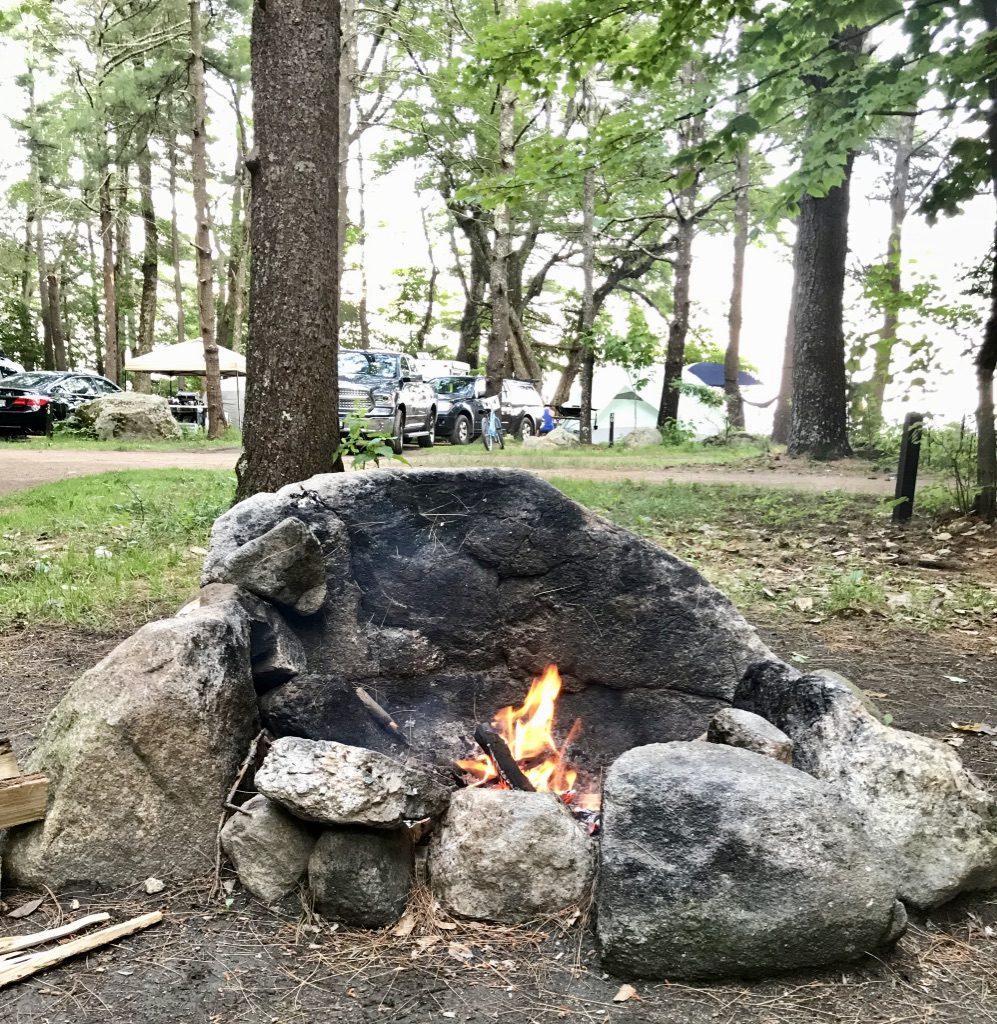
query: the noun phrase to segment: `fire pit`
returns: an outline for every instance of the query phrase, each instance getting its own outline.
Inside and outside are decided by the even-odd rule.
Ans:
[[[380,928],[399,919],[414,888],[431,891],[442,913],[507,924],[591,906],[605,965],[624,976],[708,978],[838,962],[893,942],[904,931],[904,906],[934,907],[965,889],[997,885],[997,807],[948,747],[885,726],[846,680],[800,674],[778,660],[725,598],[686,563],[581,508],[529,473],[425,470],[320,477],[240,503],[215,523],[200,595],[172,619],[146,626],[74,685],[46,729],[29,769],[47,773],[54,790],[45,822],[12,831],[4,852],[5,884],[119,887],[149,876],[196,878],[212,872],[218,838],[247,890],[265,901],[280,900],[305,883],[320,913],[349,924]]]

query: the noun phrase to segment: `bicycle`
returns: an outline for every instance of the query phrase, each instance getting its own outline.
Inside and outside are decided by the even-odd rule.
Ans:
[[[483,398],[479,401],[483,411],[482,426],[482,440],[486,450],[491,451],[497,439],[500,448],[504,450],[504,441],[502,435],[501,422],[498,413],[500,406],[500,397],[496,395],[489,398]]]

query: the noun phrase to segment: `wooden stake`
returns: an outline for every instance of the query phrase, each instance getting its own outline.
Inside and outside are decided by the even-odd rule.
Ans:
[[[86,936],[79,937],[51,950],[34,954],[10,967],[0,969],[0,989],[78,955],[109,944],[121,938],[147,928],[160,922],[163,916],[161,912],[157,911],[112,926]]]
[[[0,954],[6,954],[44,944],[89,927],[94,924],[102,923],[110,919],[110,914],[103,912],[84,917],[62,926],[26,935],[19,935],[0,938]],[[0,968],[6,965],[0,960]]]
[[[374,720],[397,740],[407,746],[410,745],[407,738],[388,712],[377,703],[363,687],[357,687],[354,693]]]
[[[0,829],[40,820],[45,816],[48,792],[48,779],[40,773],[4,779],[0,779]]]

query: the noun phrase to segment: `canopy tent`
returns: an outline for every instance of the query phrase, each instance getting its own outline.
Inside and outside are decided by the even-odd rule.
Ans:
[[[206,371],[203,345],[201,341],[192,341],[162,347],[144,355],[136,357],[126,356],[124,370],[135,372],[152,373],[174,376],[204,376]],[[218,346],[219,365],[221,377],[246,376],[246,361],[244,356],[225,347]]]

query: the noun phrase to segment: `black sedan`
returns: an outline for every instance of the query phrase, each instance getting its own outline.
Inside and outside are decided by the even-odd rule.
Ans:
[[[121,389],[105,378],[91,373],[40,371],[29,371],[0,379],[0,431],[42,435],[50,433],[54,421],[65,419],[78,406]]]

